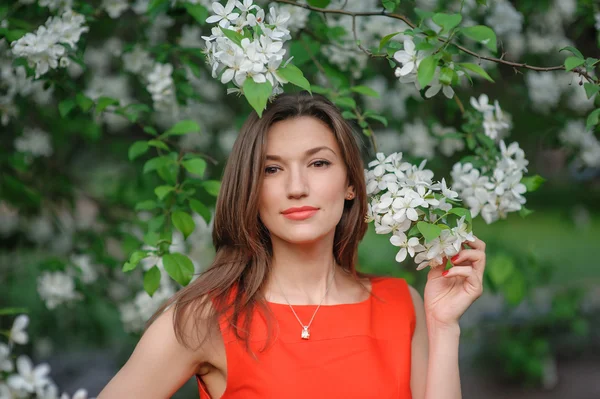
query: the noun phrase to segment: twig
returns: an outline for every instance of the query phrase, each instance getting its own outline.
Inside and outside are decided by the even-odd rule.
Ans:
[[[354,21],[355,17],[370,16],[382,16],[403,21],[410,27],[414,29],[416,26],[409,18],[401,14],[389,13],[384,10],[380,11],[354,12],[338,9],[326,9],[312,6],[308,4],[304,4],[298,3],[293,0],[273,0],[274,2],[286,4],[326,14],[330,14],[345,15],[353,17],[353,28],[355,24]],[[565,70],[564,65],[560,65],[548,67],[541,67],[529,65],[525,63],[521,63],[504,60],[503,58],[490,57],[481,55],[460,45],[454,45],[463,52],[479,59],[509,66],[543,72],[558,70]],[[593,78],[585,71],[580,68],[577,68],[572,71],[585,77],[589,82],[598,84],[600,81]],[[439,38],[440,41],[445,41],[443,38]],[[368,50],[362,49],[368,53],[369,54]]]

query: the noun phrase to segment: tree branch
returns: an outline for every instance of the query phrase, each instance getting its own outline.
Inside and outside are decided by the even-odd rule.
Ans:
[[[401,14],[389,13],[384,10],[380,11],[366,12],[355,12],[338,9],[327,9],[311,6],[312,5],[298,3],[293,0],[273,0],[274,2],[286,4],[307,9],[313,11],[328,14],[346,15],[352,17],[352,21],[355,41],[357,36],[355,29],[355,18],[363,16],[382,16],[403,21],[409,26],[414,29],[416,26],[409,18]],[[541,67],[529,65],[525,63],[521,63],[504,60],[503,58],[490,57],[481,55],[460,45],[454,45],[463,52],[481,60],[485,60],[513,67],[545,72],[557,70],[565,70],[564,65],[560,65],[547,67]],[[577,68],[572,71],[584,77],[590,82],[596,84],[600,83],[600,81],[593,78],[585,70]],[[379,56],[373,54],[357,42],[360,49],[371,56]],[[444,41],[443,37],[438,39]]]

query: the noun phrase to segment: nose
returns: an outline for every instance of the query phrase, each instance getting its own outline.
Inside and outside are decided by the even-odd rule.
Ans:
[[[307,176],[305,168],[299,167],[290,167],[290,172],[287,177],[286,186],[287,195],[289,199],[293,199],[302,198],[307,196],[309,192],[309,188]]]

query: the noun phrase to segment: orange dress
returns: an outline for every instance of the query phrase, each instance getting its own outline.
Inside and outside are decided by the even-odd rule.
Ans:
[[[372,294],[368,299],[358,303],[321,306],[310,328],[310,340],[301,339],[302,327],[287,304],[268,303],[277,321],[274,330],[274,340],[264,352],[255,351],[257,360],[246,352],[244,346],[225,325],[221,324],[227,360],[227,384],[222,399],[327,399],[335,398],[352,399],[376,398],[381,399],[410,399],[411,341],[415,326],[415,314],[408,286],[404,279],[388,277],[372,278]],[[251,331],[251,343],[264,344],[266,335],[264,319],[256,314]],[[308,323],[317,305],[297,305],[293,308],[304,323]],[[197,376],[198,385],[201,399],[211,399],[201,378]]]

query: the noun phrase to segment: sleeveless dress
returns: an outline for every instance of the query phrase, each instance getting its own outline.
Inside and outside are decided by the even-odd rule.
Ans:
[[[410,399],[411,342],[416,320],[412,300],[407,283],[404,279],[390,277],[372,277],[372,293],[367,300],[355,304],[321,305],[310,328],[310,340],[301,339],[302,327],[287,304],[268,303],[275,316],[275,323],[273,341],[264,352],[254,351],[258,360],[247,353],[244,346],[227,327],[224,322],[220,324],[225,346],[227,365],[227,384],[222,399],[327,399],[335,398],[352,399],[367,398],[390,399]],[[253,349],[262,347],[266,341],[266,325],[263,318],[256,313],[251,328],[251,344]],[[293,305],[294,309],[303,323],[308,323],[317,305]],[[211,398],[200,376],[196,376],[201,399],[218,399]]]

